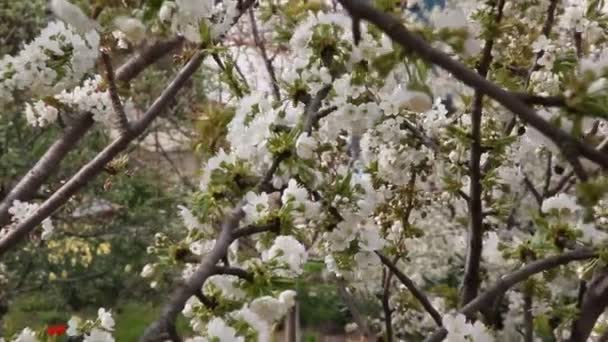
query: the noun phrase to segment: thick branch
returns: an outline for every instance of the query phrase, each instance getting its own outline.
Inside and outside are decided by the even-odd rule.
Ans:
[[[602,270],[595,275],[593,280],[589,284],[583,298],[578,318],[573,323],[572,329],[569,342],[583,342],[587,340],[593,329],[598,318],[604,311],[608,305],[608,271]]]
[[[215,273],[217,263],[224,257],[229,246],[233,240],[232,233],[245,213],[239,208],[228,215],[222,226],[220,234],[215,243],[211,251],[205,256],[192,276],[188,279],[184,285],[175,290],[168,302],[164,306],[160,316],[155,322],[148,326],[139,342],[158,342],[163,341],[162,336],[174,323],[177,317],[190,297],[200,292],[200,288],[209,277]]]
[[[463,314],[470,316],[486,306],[491,305],[493,300],[498,296],[504,293],[518,283],[527,279],[535,274],[555,268],[567,264],[571,262],[589,259],[596,256],[596,252],[589,248],[580,248],[580,249],[534,261],[515,271],[502,277],[484,292],[459,310]],[[443,340],[447,334],[446,328],[441,328],[425,340],[427,342],[439,342]]]
[[[37,192],[40,187],[56,170],[65,156],[75,147],[77,143],[93,125],[92,115],[84,115],[64,131],[62,135],[56,140],[40,159],[5,197],[0,204],[0,226],[6,225],[9,221],[8,209],[11,207],[14,200],[29,200]],[[176,48],[181,44],[182,38],[174,38],[169,40],[159,42],[147,48],[142,52],[131,58],[116,71],[116,80],[119,82],[128,82],[137,76],[147,67]]]
[[[517,97],[523,102],[529,105],[538,105],[548,107],[567,107],[566,99],[562,96],[544,96],[526,93],[518,92],[512,94]]]
[[[525,293],[524,298],[523,316],[524,318],[524,342],[534,342],[534,321],[532,309],[533,297],[531,293]]]
[[[235,239],[262,231],[266,231],[276,229],[276,226],[249,226],[237,229],[238,225],[244,214],[240,203],[231,213],[224,218],[219,236],[210,252],[206,254],[198,268],[190,278],[186,281],[185,285],[175,290],[171,298],[165,305],[159,318],[147,328],[139,342],[158,342],[163,341],[161,337],[173,323],[189,298],[199,292],[206,280],[218,270],[217,266],[218,262],[224,258],[230,245]],[[271,167],[266,173],[258,185],[258,190],[266,179],[271,179],[274,173],[278,169],[279,163],[277,160],[282,160],[281,156],[277,156],[273,162],[274,167]]]
[[[159,41],[145,48],[139,53],[124,64],[116,71],[116,78],[118,82],[127,82],[134,78],[150,65],[154,63],[160,59],[181,46],[184,40],[180,35],[167,40]]]
[[[424,308],[431,316],[438,326],[442,326],[442,317],[440,313],[435,309],[426,295],[415,285],[413,281],[398,269],[394,263],[380,252],[375,252],[380,258],[383,264],[388,267],[390,271],[394,273],[395,275],[400,281],[412,294],[420,303]]]
[[[408,50],[413,52],[428,62],[435,64],[448,71],[456,78],[471,87],[481,91],[501,104],[520,118],[529,124],[555,143],[565,153],[577,153],[598,164],[604,168],[608,168],[608,156],[598,151],[551,124],[538,115],[535,111],[509,92],[505,90],[469,69],[463,64],[453,59],[446,54],[430,46],[425,40],[406,29],[397,19],[390,15],[377,10],[362,0],[340,0],[343,6],[355,17],[360,17],[373,23],[395,41]]]
[[[103,171],[104,166],[127,147],[131,141],[138,137],[167,106],[175,97],[177,93],[200,66],[204,56],[203,52],[198,51],[191,59],[164,91],[153,103],[140,120],[134,123],[131,130],[121,136],[109,145],[92,160],[84,166],[68,181],[41,205],[36,212],[11,230],[0,242],[0,255],[5,253],[34,229],[39,224],[65,203],[79,190],[97,175]]]
[[[467,250],[461,300],[460,301],[461,306],[465,305],[477,296],[481,280],[480,277],[480,268],[483,244],[483,224],[482,187],[481,182],[482,178],[481,165],[481,156],[482,152],[481,139],[481,134],[483,103],[483,94],[480,89],[476,89],[474,96],[472,112],[471,116],[472,128],[471,156],[469,165],[470,173],[469,199],[468,204],[470,217]],[[478,67],[478,74],[482,77],[486,79],[489,67],[492,61],[492,50],[494,43],[494,35],[485,42],[481,58]],[[505,0],[499,0],[497,7],[496,25],[498,25],[502,19]]]

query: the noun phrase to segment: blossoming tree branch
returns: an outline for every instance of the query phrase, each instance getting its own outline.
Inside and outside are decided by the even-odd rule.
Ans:
[[[166,118],[186,88],[209,82],[201,68],[214,66],[221,75],[218,88],[204,97],[232,110],[228,120],[216,122],[223,134],[205,158],[190,196],[166,209],[181,215],[179,234],[156,233],[140,276],[165,300],[159,315],[140,335],[140,341],[271,341],[276,327],[297,303],[296,285],[308,263],[320,263],[345,298],[375,298],[379,310],[362,314],[353,303],[346,303],[356,324],[369,340],[402,341],[608,341],[608,248],[608,182],[603,173],[608,167],[608,35],[608,6],[598,0],[527,0],[449,1],[428,9],[426,1],[362,0],[316,1],[282,0],[165,0],[152,7],[105,4],[90,13],[66,0],[52,0],[49,4],[55,18],[16,54],[0,58],[0,104],[18,106],[33,129],[57,130],[57,138],[39,160],[15,183],[0,202],[0,256],[6,260],[26,245],[51,243],[60,228],[54,221],[81,190],[129,153],[132,143],[145,138],[154,122]],[[114,139],[42,201],[34,195],[51,180],[69,154],[79,149],[81,138],[94,129]],[[128,84],[152,65],[172,54],[176,73],[155,100],[145,103]],[[86,341],[114,341],[115,320],[111,309],[100,308],[96,317],[69,319],[66,334]],[[42,341],[45,333],[25,327],[16,336],[4,336],[9,341]],[[177,317],[186,317],[191,330],[186,337],[177,328]],[[118,51],[127,47],[134,51],[118,65]],[[111,11],[111,20],[96,20],[102,11]]]

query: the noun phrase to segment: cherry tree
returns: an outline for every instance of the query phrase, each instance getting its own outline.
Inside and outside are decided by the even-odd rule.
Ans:
[[[369,296],[377,297],[383,311],[365,316],[349,305],[358,328],[370,339],[413,341],[608,341],[608,279],[606,251],[608,204],[604,171],[608,166],[608,128],[604,120],[608,114],[607,52],[608,9],[601,0],[522,0],[450,1],[423,14],[424,1],[360,0],[320,1],[190,0],[158,1],[158,7],[128,7],[108,22],[99,22],[66,0],[53,0],[49,4],[56,18],[17,54],[0,58],[0,104],[20,104],[30,126],[54,130],[56,121],[63,124],[57,140],[0,202],[0,256],[7,258],[35,235],[43,241],[53,240],[53,215],[147,131],[153,121],[166,111],[200,67],[211,60],[223,73],[220,88],[206,96],[235,110],[230,119],[219,123],[226,134],[202,167],[189,203],[175,203],[184,227],[178,240],[159,232],[148,251],[151,258],[140,274],[153,288],[168,274],[179,274],[171,283],[161,315],[141,334],[140,341],[182,341],[174,322],[184,315],[195,334],[189,341],[270,341],[273,328],[296,304],[295,283],[307,262],[320,261],[346,297]],[[31,200],[87,131],[96,126],[102,126],[116,138],[42,203]],[[129,92],[118,89],[163,56],[178,52],[181,69],[147,109]],[[100,308],[96,318],[71,318],[67,334],[89,341],[111,341],[115,323],[110,309]],[[117,68],[111,54],[122,45],[131,45],[138,51]],[[37,341],[42,336],[27,327],[10,341]]]

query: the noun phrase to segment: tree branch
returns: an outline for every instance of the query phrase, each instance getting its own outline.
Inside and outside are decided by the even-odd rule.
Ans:
[[[562,96],[543,96],[521,92],[515,92],[511,93],[518,98],[523,102],[529,105],[539,105],[547,107],[567,107],[566,99]]]
[[[446,54],[432,47],[423,39],[407,30],[398,20],[390,15],[377,10],[361,0],[340,0],[343,6],[355,17],[360,17],[373,23],[395,41],[405,48],[415,53],[428,62],[435,64],[448,71],[456,78],[472,88],[478,89],[504,106],[524,121],[529,124],[555,143],[565,154],[577,153],[598,164],[603,168],[608,168],[608,156],[598,151],[551,124],[538,115],[535,111],[509,92],[505,90],[469,69],[461,63],[453,59]]]
[[[217,266],[213,269],[216,274],[228,275],[232,275],[250,282],[252,282],[254,278],[254,276],[250,273],[243,269],[237,268],[235,267]]]
[[[533,298],[532,294],[529,289],[524,295],[524,305],[523,309],[524,325],[524,342],[534,342],[534,319],[532,311]]]
[[[158,342],[163,341],[161,337],[164,332],[172,325],[187,301],[191,296],[196,295],[205,282],[217,269],[217,263],[224,258],[231,243],[236,239],[258,232],[270,230],[276,228],[269,226],[249,226],[237,229],[240,220],[245,216],[240,203],[231,213],[224,218],[219,236],[210,252],[206,254],[201,263],[190,278],[186,281],[185,285],[175,290],[170,299],[165,305],[159,318],[154,322],[150,324],[139,341],[142,342]],[[272,163],[276,167],[271,167],[257,186],[258,190],[266,179],[272,179],[273,174],[278,168],[279,164],[278,160],[282,158],[279,154]]]
[[[426,295],[415,285],[413,281],[399,270],[394,263],[380,252],[375,252],[380,258],[383,264],[388,267],[389,270],[393,272],[400,281],[412,294],[420,303],[424,308],[431,316],[438,326],[442,326],[442,316],[433,306]]]
[[[213,300],[204,295],[201,289],[199,289],[194,294],[204,306],[211,310],[215,308],[217,305],[217,303]]]
[[[188,299],[199,292],[201,287],[208,278],[213,275],[217,264],[224,256],[233,239],[232,234],[245,213],[240,208],[234,209],[224,220],[220,233],[212,249],[203,259],[198,267],[190,278],[186,281],[184,285],[175,290],[168,302],[164,306],[158,319],[147,327],[139,342],[158,342],[163,341],[162,336],[170,327],[175,321]]]
[[[0,205],[0,226],[6,225],[9,221],[10,216],[8,212],[14,200],[20,200],[25,201],[31,199],[33,195],[37,192],[39,188],[56,170],[65,157],[76,145],[76,144],[92,126],[94,122],[91,115],[86,114],[65,130],[61,136],[57,139],[39,160],[3,199]],[[131,58],[116,71],[116,80],[120,82],[128,82],[137,76],[147,67],[179,46],[183,39],[180,37],[164,41],[158,42]]]
[[[417,139],[419,139],[422,144],[430,149],[435,152],[439,152],[440,147],[437,142],[423,132],[416,126],[406,119],[404,119],[402,123],[400,128],[409,130]]]
[[[235,239],[252,235],[260,233],[265,232],[271,231],[278,232],[279,228],[278,222],[274,222],[264,225],[252,225],[239,228],[234,231],[233,236]]]
[[[110,55],[105,51],[101,51],[101,59],[103,63],[106,70],[105,74],[108,85],[108,90],[113,108],[115,114],[117,118],[117,125],[119,130],[121,134],[128,132],[129,128],[129,123],[119,96],[117,87],[115,81],[115,76],[112,64]]]
[[[481,280],[479,275],[483,245],[483,207],[481,198],[482,192],[481,179],[482,181],[481,162],[482,147],[481,144],[481,134],[483,103],[483,94],[480,89],[475,89],[471,118],[472,127],[471,130],[472,139],[471,144],[471,154],[469,166],[470,173],[469,199],[468,203],[470,219],[468,235],[467,251],[460,304],[461,306],[465,305],[477,296]],[[485,42],[481,58],[477,70],[479,75],[485,79],[487,76],[489,67],[492,61],[492,51],[494,43],[494,35]],[[502,19],[505,0],[499,0],[496,6],[497,12],[495,23],[498,25]]]
[[[306,104],[305,116],[304,121],[303,131],[310,135],[312,130],[313,125],[319,120],[318,112],[322,104],[322,102],[328,95],[331,89],[331,85],[326,85],[318,91],[316,95]]]
[[[384,314],[384,318],[386,334],[386,342],[393,342],[392,312],[390,305],[390,290],[391,280],[394,273],[389,269],[385,273],[383,291],[381,300]]]
[[[180,35],[167,40],[159,41],[145,48],[135,56],[122,65],[116,72],[116,78],[118,82],[127,82],[134,78],[150,65],[154,63],[160,59],[181,46],[184,40]]]
[[[550,0],[550,2],[547,11],[547,17],[543,26],[542,31],[542,35],[548,38],[551,32],[555,20],[555,13],[557,8],[558,0]],[[545,50],[540,50],[535,56],[533,64],[527,72],[523,88],[525,92],[529,86],[531,79],[532,73],[540,68],[538,64],[539,59],[543,56]],[[517,120],[514,116],[507,124],[505,130],[505,135],[509,135],[515,126]]]
[[[469,316],[474,314],[484,307],[492,304],[493,299],[509,290],[513,286],[535,274],[555,268],[572,262],[594,258],[598,255],[593,249],[587,248],[580,248],[573,251],[531,262],[521,268],[502,277],[485,291],[459,310],[463,314]],[[440,328],[425,340],[425,342],[439,342],[443,340],[447,334],[446,328]]]
[[[278,83],[272,62],[268,56],[264,42],[260,36],[257,25],[253,9],[249,9],[249,16],[252,29],[252,32],[256,46],[257,46],[264,61],[265,67],[268,73],[270,78],[274,96],[276,101],[280,101],[280,91]]]
[[[271,182],[273,176],[278,169],[281,163],[285,160],[290,156],[290,152],[285,152],[278,155],[273,161],[269,169],[264,176],[260,182],[257,188],[262,191],[272,191],[272,186]]]
[[[531,193],[535,199],[539,207],[541,207],[542,206],[543,198],[527,175],[524,174],[524,184],[528,189]]]
[[[578,317],[573,323],[569,342],[583,342],[587,340],[593,329],[598,318],[604,311],[608,305],[608,271],[604,269],[597,273],[589,284],[583,298]]]
[[[317,121],[327,116],[333,112],[337,110],[337,106],[331,106],[319,111],[316,115],[316,119]]]
[[[134,123],[131,130],[121,136],[109,145],[92,160],[84,166],[68,181],[41,205],[36,212],[12,229],[0,242],[0,256],[4,254],[29,233],[46,218],[65,203],[80,189],[96,176],[103,171],[104,166],[127,147],[132,140],[136,139],[165,108],[173,100],[177,93],[200,66],[204,57],[203,51],[199,51],[195,54],[163,92],[152,104],[140,120]]]

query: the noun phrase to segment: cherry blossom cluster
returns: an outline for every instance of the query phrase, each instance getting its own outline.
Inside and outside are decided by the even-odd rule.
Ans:
[[[207,43],[225,34],[232,25],[238,13],[237,9],[238,1],[233,0],[217,3],[212,0],[178,0],[174,1],[164,1],[159,13],[159,19],[164,22],[170,25],[172,31],[180,34],[190,41],[197,43],[203,42]]]
[[[99,34],[93,30],[82,34],[63,22],[54,20],[47,25],[36,39],[29,43],[15,56],[5,56],[0,61],[0,69],[2,73],[0,77],[0,103],[10,103],[18,99],[41,98],[58,93],[80,82],[83,76],[93,68],[97,59],[100,40]]]
[[[0,236],[4,236],[16,225],[26,220],[30,216],[35,213],[38,208],[39,208],[39,204],[20,201],[18,200],[14,200],[10,209],[9,208],[9,213],[12,215],[11,220],[11,224],[5,227],[0,230]],[[40,237],[42,240],[46,240],[50,238],[53,233],[54,229],[53,223],[50,218],[45,218],[42,223],[42,232]]]

